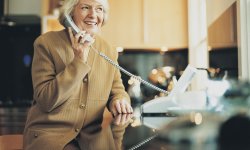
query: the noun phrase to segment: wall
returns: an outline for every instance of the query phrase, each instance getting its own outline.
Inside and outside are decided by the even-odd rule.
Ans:
[[[22,14],[23,16],[23,14],[36,15],[40,16],[41,14],[41,4],[42,0],[6,0],[9,1],[9,7],[7,9],[5,8],[5,13],[7,13],[6,11],[9,10],[9,14],[14,15],[18,14],[18,15]]]

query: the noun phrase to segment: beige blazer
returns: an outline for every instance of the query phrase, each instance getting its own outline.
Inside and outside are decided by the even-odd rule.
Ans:
[[[34,100],[27,117],[24,133],[24,150],[62,150],[66,144],[77,136],[80,132],[84,132],[90,135],[95,130],[99,129],[102,122],[104,109],[110,102],[118,99],[125,98],[130,101],[128,96],[124,89],[121,78],[120,71],[114,67],[102,58],[91,49],[90,48],[88,59],[86,64],[81,59],[74,58],[73,52],[67,30],[61,30],[63,31],[51,32],[44,34],[37,38],[34,44],[34,55],[32,65],[32,76],[34,95]],[[101,51],[117,63],[118,55],[115,49],[114,49],[98,36],[92,46]]]

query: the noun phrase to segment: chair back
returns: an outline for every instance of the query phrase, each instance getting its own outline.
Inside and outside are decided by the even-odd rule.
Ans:
[[[14,134],[16,135],[1,135],[0,138],[0,150],[23,150],[23,135],[19,134]]]

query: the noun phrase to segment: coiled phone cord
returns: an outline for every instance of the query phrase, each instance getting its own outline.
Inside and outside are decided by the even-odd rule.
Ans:
[[[154,89],[167,95],[169,94],[169,92],[160,88],[159,88],[156,86],[144,80],[140,77],[133,74],[129,72],[120,66],[112,60],[107,56],[101,52],[100,52],[95,48],[91,45],[90,47],[100,56],[103,58],[118,69],[120,70],[127,75],[133,78],[146,85]]]
[[[154,139],[159,135],[157,134],[155,135],[154,135],[144,140],[132,147],[127,150],[134,150],[149,142]]]

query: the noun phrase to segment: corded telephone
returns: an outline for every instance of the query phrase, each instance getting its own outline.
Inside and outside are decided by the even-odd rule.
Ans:
[[[195,74],[197,69],[189,65],[185,69],[183,74],[178,81],[171,92],[169,94],[169,92],[158,87],[144,80],[138,76],[135,75],[129,72],[125,69],[120,66],[103,53],[99,51],[91,45],[90,47],[100,56],[104,58],[105,60],[125,74],[154,89],[167,95],[169,95],[167,97],[163,97],[156,99],[152,101],[149,101],[143,104],[141,107],[142,112],[146,113],[147,112],[164,112],[166,111],[165,104],[169,103],[170,102],[166,100],[173,96],[179,93],[181,93],[185,91],[191,80]],[[75,24],[73,20],[70,15],[66,14],[63,23],[65,27],[71,27],[74,34],[76,34],[80,32],[81,31]],[[94,40],[88,33],[87,41],[91,42]]]
[[[73,20],[71,16],[67,14],[65,14],[63,24],[65,28],[70,27],[72,28],[73,34],[76,34],[80,32],[81,31],[76,25]],[[91,42],[94,40],[89,34],[87,34],[86,41]]]
[[[161,89],[144,80],[139,77],[135,75],[134,75],[123,68],[116,63],[114,62],[104,54],[100,52],[91,45],[91,47],[93,50],[107,61],[118,69],[120,70],[127,75],[136,79],[140,82],[141,82],[146,85],[158,91],[163,93],[168,94],[168,91],[164,90]],[[81,31],[76,25],[73,20],[71,16],[67,14],[65,14],[63,23],[64,27],[71,27],[74,34],[76,34]],[[86,40],[90,42],[92,42],[94,40],[89,34]]]

